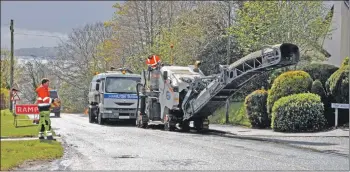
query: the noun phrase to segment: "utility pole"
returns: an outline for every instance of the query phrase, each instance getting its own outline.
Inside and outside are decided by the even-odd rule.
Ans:
[[[10,111],[13,112],[13,104],[11,99],[13,95],[12,96],[12,91],[14,79],[14,22],[11,18],[10,28],[11,36],[11,53],[10,70]]]
[[[227,34],[228,36],[227,53],[227,65],[230,65],[231,61],[231,55],[230,51],[231,53],[230,47],[231,49],[231,39],[230,35]],[[229,111],[230,99],[229,97],[226,101],[226,124],[230,123],[229,122]],[[231,1],[229,0],[228,3],[228,27],[231,27]]]

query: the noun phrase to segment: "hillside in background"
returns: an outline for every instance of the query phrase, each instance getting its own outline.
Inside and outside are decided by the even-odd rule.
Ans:
[[[43,57],[56,57],[57,52],[57,48],[55,47],[41,47],[39,48],[26,48],[16,49],[14,53],[15,56],[26,56]]]

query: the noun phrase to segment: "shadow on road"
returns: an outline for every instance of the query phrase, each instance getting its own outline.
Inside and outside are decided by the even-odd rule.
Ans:
[[[236,138],[240,139],[251,140],[262,141],[279,143],[286,144],[297,144],[301,145],[320,146],[331,146],[336,145],[338,144],[323,142],[317,142],[299,141],[285,140],[279,139],[275,137],[266,137],[248,136],[241,136],[226,132],[222,131],[215,130],[211,130],[210,134],[228,138]]]
[[[129,120],[131,121],[106,121],[104,125],[104,126],[113,127],[136,127],[135,122],[134,120]]]

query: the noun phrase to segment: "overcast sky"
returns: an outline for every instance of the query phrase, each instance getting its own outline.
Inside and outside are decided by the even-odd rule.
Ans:
[[[10,32],[9,28],[10,20],[13,19],[15,27],[15,33],[54,36],[52,37],[21,35],[15,35],[15,49],[22,48],[40,47],[42,46],[49,47],[57,45],[57,42],[60,38],[64,40],[67,36],[67,34],[71,32],[72,28],[81,27],[88,23],[111,20],[114,10],[111,6],[117,1],[39,1],[1,1],[1,47],[10,48]]]

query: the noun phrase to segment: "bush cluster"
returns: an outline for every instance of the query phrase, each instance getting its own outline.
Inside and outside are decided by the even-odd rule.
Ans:
[[[319,131],[325,128],[327,124],[331,126],[334,125],[334,109],[331,108],[331,103],[349,103],[349,58],[347,57],[342,63],[340,68],[332,65],[320,63],[314,63],[299,67],[294,71],[286,71],[281,69],[270,73],[268,81],[272,87],[268,91],[262,90],[256,90],[247,96],[244,103],[246,114],[248,117],[252,127],[259,128],[264,128],[270,125],[274,131],[291,132],[314,131]],[[349,122],[349,110],[339,109],[339,125]]]
[[[349,62],[349,57],[345,58],[340,68],[332,74],[326,82],[326,90],[328,98],[328,102],[329,102],[328,106],[331,106],[331,103],[342,103],[349,104],[349,69],[350,71]],[[339,109],[338,114],[339,112],[338,124],[341,125],[349,122],[349,110],[347,109]],[[330,116],[326,118],[330,124],[334,124],[334,109],[329,109],[327,113],[327,117],[328,115]],[[332,118],[333,115],[333,120]]]
[[[270,114],[275,101],[285,96],[291,95],[292,94],[303,93],[308,92],[311,88],[313,80],[312,79],[309,74],[303,71],[289,71],[284,73],[283,73],[277,77],[274,81],[272,86],[268,93],[267,104],[267,109],[269,114]]]
[[[310,75],[313,80],[320,80],[320,81],[322,84],[322,86],[325,86],[325,84],[328,79],[335,71],[339,69],[339,68],[333,65],[320,63],[313,63],[299,67],[299,69],[306,72]]]
[[[324,111],[324,107],[322,102],[320,96],[312,93],[302,93],[298,94],[295,94],[283,97],[276,101],[272,109],[272,122],[271,126],[274,131],[292,132],[311,131],[318,131],[323,129],[326,123],[326,120],[323,115]]]
[[[266,90],[256,90],[247,96],[244,103],[245,108],[250,122],[253,128],[265,128],[270,126],[270,120],[267,112],[266,105],[268,93]]]

